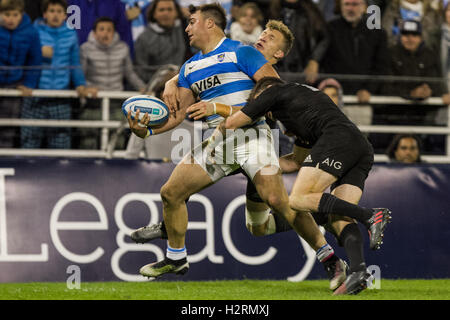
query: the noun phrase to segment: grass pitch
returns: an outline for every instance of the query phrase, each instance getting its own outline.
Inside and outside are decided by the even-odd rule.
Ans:
[[[266,281],[244,280],[239,281],[171,282],[160,281],[139,283],[125,282],[82,282],[80,289],[68,289],[65,283],[6,283],[0,284],[0,299],[5,300],[450,300],[450,279],[434,280],[393,280],[381,279],[381,289],[366,290],[355,296],[332,296],[328,288],[328,281],[322,280],[314,280],[295,283],[284,281]]]

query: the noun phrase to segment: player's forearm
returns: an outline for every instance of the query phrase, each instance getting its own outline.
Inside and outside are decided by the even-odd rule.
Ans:
[[[233,106],[227,105],[220,103],[215,103],[215,106],[214,113],[219,115],[225,118],[230,116],[234,113],[235,113],[241,109],[243,108],[238,106]]]
[[[155,135],[163,133],[171,130],[177,126],[183,121],[185,117],[185,113],[181,111],[179,111],[175,113],[171,113],[169,118],[167,122],[164,125],[156,127],[151,128],[152,133],[151,134],[151,135]]]

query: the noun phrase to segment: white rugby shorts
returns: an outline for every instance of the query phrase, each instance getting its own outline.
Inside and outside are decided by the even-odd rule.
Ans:
[[[187,163],[191,158],[205,170],[213,181],[215,182],[228,175],[240,167],[244,170],[251,179],[262,169],[261,174],[266,174],[271,175],[276,174],[280,166],[277,154],[274,147],[274,143],[271,130],[265,121],[260,121],[255,125],[237,129],[234,132],[228,131],[224,139],[215,147],[212,154],[208,147],[210,140],[205,140],[200,144],[193,148],[189,154],[187,154],[183,162]]]

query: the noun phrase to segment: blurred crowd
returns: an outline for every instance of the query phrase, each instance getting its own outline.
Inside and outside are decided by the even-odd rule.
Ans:
[[[227,36],[253,46],[268,19],[280,20],[289,27],[295,36],[295,42],[288,56],[274,67],[289,80],[301,81],[323,89],[335,88],[337,96],[356,95],[358,104],[345,106],[340,99],[338,105],[356,124],[385,124],[446,125],[445,108],[390,105],[374,108],[368,105],[371,95],[398,96],[419,102],[430,97],[441,97],[443,106],[450,104],[448,76],[450,72],[450,6],[447,0],[252,0],[14,0],[0,0],[0,88],[15,88],[22,91],[23,99],[0,97],[0,118],[101,120],[101,100],[96,98],[98,91],[113,91],[132,90],[152,94],[167,80],[160,72],[173,71],[196,52],[191,48],[185,32],[189,15],[188,6],[214,2],[220,2],[228,13]],[[99,149],[100,129],[22,127],[19,134],[17,128],[0,127],[0,147]],[[29,97],[32,89],[76,89],[80,99],[41,98]],[[423,143],[430,153],[436,152],[440,145],[445,145],[444,137],[433,137]],[[111,100],[110,120],[124,120],[119,100]],[[393,136],[384,137],[370,135],[374,148],[387,148]],[[117,149],[126,149],[129,133],[115,140]],[[407,77],[403,82],[395,77]]]

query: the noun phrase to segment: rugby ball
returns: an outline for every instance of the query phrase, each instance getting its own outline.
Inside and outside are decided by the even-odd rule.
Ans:
[[[122,106],[122,110],[126,118],[129,111],[131,111],[131,117],[134,121],[137,110],[140,110],[139,119],[140,120],[144,117],[145,113],[149,113],[150,119],[148,126],[158,126],[164,124],[168,120],[169,114],[169,110],[165,103],[161,100],[153,96],[147,95],[137,95],[129,98],[123,102]]]

